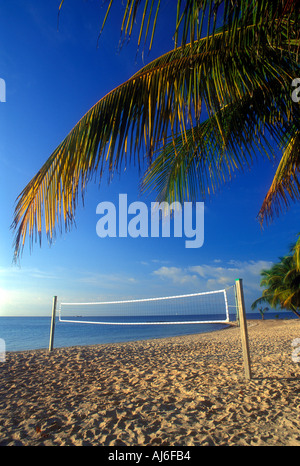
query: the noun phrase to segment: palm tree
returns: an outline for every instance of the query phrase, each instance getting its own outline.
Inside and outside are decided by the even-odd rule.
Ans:
[[[254,309],[258,306],[266,303],[274,308],[279,306],[283,309],[289,310],[295,313],[300,318],[300,272],[297,271],[295,261],[293,255],[288,255],[280,259],[280,262],[276,263],[268,270],[264,270],[260,273],[262,277],[260,286],[265,288],[263,291],[262,296],[255,301],[250,308]]]
[[[300,233],[299,236],[295,244],[292,248],[292,254],[294,255],[295,265],[296,263],[296,268],[300,273]]]
[[[262,318],[262,320],[264,320],[264,316],[265,312],[269,310],[269,309],[268,307],[264,307],[264,309],[262,306],[258,308],[258,310]]]
[[[259,213],[260,221],[268,221],[288,207],[289,203],[300,198],[299,170],[300,166],[299,145],[300,132],[299,105],[291,100],[292,89],[291,84],[299,71],[300,24],[298,15],[300,0],[244,0],[236,3],[231,0],[177,0],[174,49],[148,64],[124,83],[105,96],[87,112],[52,154],[18,197],[12,227],[15,231],[15,259],[21,254],[26,237],[41,242],[43,215],[47,237],[51,243],[57,227],[68,230],[73,223],[79,193],[84,194],[87,183],[96,174],[102,175],[107,168],[112,175],[132,161],[147,161],[147,169],[141,184],[142,189],[155,188],[158,200],[189,200],[213,194],[238,171],[242,172],[251,167],[255,158],[264,157],[275,163],[278,152],[282,154],[274,179]],[[136,21],[140,21],[138,46],[149,39],[151,48],[161,0],[127,0],[121,29],[123,40],[130,37]],[[102,28],[106,23],[115,2],[111,0],[108,5]]]

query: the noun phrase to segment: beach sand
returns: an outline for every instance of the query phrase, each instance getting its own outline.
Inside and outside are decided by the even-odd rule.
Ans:
[[[0,445],[58,445],[159,446],[246,445],[261,446],[300,445],[300,364],[292,361],[292,340],[300,337],[300,320],[285,320],[248,321],[249,337],[253,377],[252,381],[247,381],[244,376],[239,327],[235,327],[212,333],[136,342],[55,349],[51,354],[46,350],[39,350],[7,353],[5,362],[0,363]]]

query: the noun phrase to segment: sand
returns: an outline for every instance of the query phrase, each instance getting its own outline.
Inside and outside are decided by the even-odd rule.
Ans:
[[[41,445],[174,446],[206,446],[242,445],[261,446],[300,445],[300,364],[292,361],[292,341],[300,336],[300,320],[248,321],[253,380],[247,381],[244,376],[239,328],[232,328],[207,334],[177,337],[159,340],[55,349],[51,354],[46,350],[41,350],[7,353],[5,362],[0,364],[0,445],[16,445],[37,446]]]

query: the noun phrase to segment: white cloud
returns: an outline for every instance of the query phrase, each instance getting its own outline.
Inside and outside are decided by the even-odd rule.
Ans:
[[[181,268],[179,267],[169,267],[163,266],[153,272],[153,274],[171,285],[183,286],[185,291],[196,290],[214,290],[226,288],[234,285],[236,279],[242,278],[246,297],[251,301],[258,297],[261,291],[260,286],[260,274],[261,270],[271,268],[272,262],[262,260],[254,261],[239,261],[231,260],[221,265],[220,261],[209,264],[205,264]]]
[[[229,286],[233,284],[237,278],[242,278],[246,287],[253,289],[258,290],[260,281],[260,273],[262,269],[271,268],[272,262],[260,260],[258,261],[230,261],[223,266],[209,265],[205,265],[188,267],[189,272],[197,273],[201,278],[208,280],[208,287],[220,285]]]
[[[151,261],[139,261],[139,264],[143,265],[147,265],[148,266],[154,264],[169,264],[170,262],[169,260],[153,259],[149,260]]]
[[[136,278],[124,275],[118,273],[114,274],[102,274],[95,272],[89,273],[83,273],[81,277],[80,274],[75,280],[78,282],[91,285],[104,286],[115,286],[116,284],[137,283]]]
[[[196,283],[198,280],[198,278],[196,274],[191,274],[183,269],[176,267],[170,267],[162,266],[157,270],[152,273],[162,279],[166,279],[171,281],[172,283],[181,285],[186,284]]]
[[[5,279],[9,278],[18,279],[24,280],[24,278],[29,279],[53,279],[60,278],[57,273],[50,273],[44,270],[37,268],[24,267],[24,268],[19,267],[15,266],[9,267],[0,267],[0,278],[5,278]]]

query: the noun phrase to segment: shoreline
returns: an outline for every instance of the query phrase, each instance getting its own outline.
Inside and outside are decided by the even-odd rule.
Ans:
[[[244,378],[239,328],[234,326],[212,332],[138,341],[57,348],[50,353],[45,349],[7,352],[5,363],[0,363],[1,376],[0,393],[0,445],[65,445],[152,446],[245,445],[299,445],[300,366],[291,360],[293,338],[300,338],[300,319],[276,320],[248,321],[248,329],[253,378],[250,382]]]
[[[225,326],[222,328],[211,330],[207,330],[203,332],[199,333],[200,332],[195,331],[195,333],[182,333],[166,336],[161,336],[161,335],[154,337],[152,336],[138,339],[134,338],[132,340],[128,339],[122,341],[122,340],[98,342],[96,344],[95,342],[86,344],[78,344],[74,343],[70,345],[55,346],[56,340],[54,336],[54,344],[53,349],[64,349],[78,347],[78,348],[83,347],[89,347],[94,346],[114,344],[123,343],[130,343],[142,341],[158,340],[176,337],[183,337],[196,334],[209,333],[217,331],[225,330],[232,327],[236,325],[236,321],[232,321],[227,323],[221,324]],[[42,347],[31,348],[19,349],[14,349],[10,350],[6,348],[6,354],[11,353],[19,353],[27,351],[36,351],[40,350],[44,351],[47,350],[48,352],[49,342]],[[50,330],[50,324],[49,327]]]
[[[148,338],[137,340],[120,341],[104,343],[93,343],[85,345],[79,345],[63,346],[55,347],[55,341],[54,344],[53,351],[58,350],[62,350],[86,348],[106,346],[109,345],[117,345],[121,344],[140,343],[138,342],[145,343],[150,341],[156,342],[160,340],[167,340],[175,338],[183,338],[196,335],[204,335],[216,332],[220,332],[226,330],[237,327],[236,322],[229,322],[226,327],[219,329],[205,332],[201,333],[196,333],[177,335],[164,337]],[[43,348],[28,349],[14,350],[7,350],[5,354],[19,353],[36,352],[40,351],[49,353],[48,346]]]
[[[221,329],[214,325],[204,325],[204,332],[202,329],[203,326],[199,324],[191,330],[188,325],[186,331],[181,324],[177,333],[176,327],[173,332],[172,326],[161,332],[156,332],[154,327],[145,331],[137,332],[135,329],[123,332],[118,336],[113,328],[112,339],[109,331],[100,332],[99,338],[88,329],[87,333],[76,325],[73,334],[71,329],[68,334],[60,324],[55,330],[54,347],[59,348],[67,348],[77,346],[87,346],[122,342],[140,341],[154,339],[161,339],[176,336],[203,333],[208,333],[211,331],[217,331]],[[40,349],[48,349],[49,345],[50,321],[50,316],[39,317],[23,316],[13,340],[10,325],[10,321],[5,321],[1,331],[1,336],[5,343],[5,347],[6,353],[17,352]],[[274,316],[268,315],[265,320],[295,320],[295,316],[283,315],[279,317],[273,312]],[[249,323],[262,320],[260,316],[256,315],[246,319]],[[237,323],[235,319],[231,319],[227,324],[223,324],[224,329]],[[40,332],[38,329],[39,322],[34,321],[36,318],[44,321]],[[16,318],[18,322],[19,317],[15,316],[12,319]],[[81,337],[86,333],[87,338]],[[215,328],[210,331],[210,327]],[[26,322],[27,318],[30,323]],[[5,315],[4,319],[8,319]],[[0,316],[0,324],[2,323]],[[34,328],[30,329],[31,325]]]

